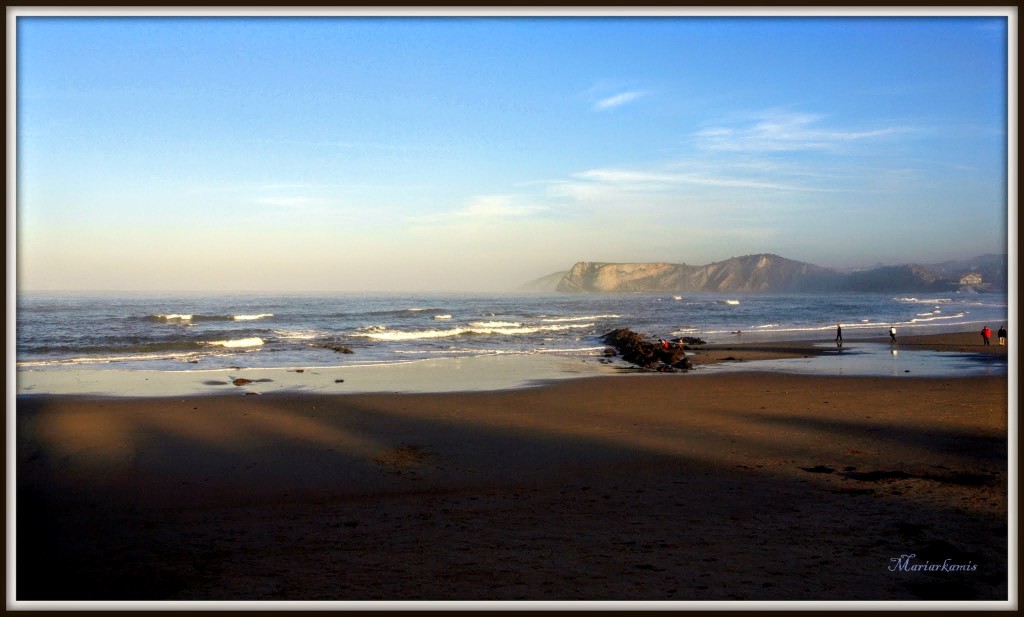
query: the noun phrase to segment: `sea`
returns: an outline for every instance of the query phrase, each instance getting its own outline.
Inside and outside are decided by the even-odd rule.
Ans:
[[[837,323],[842,325],[844,338],[887,340],[889,326],[906,335],[971,330],[988,325],[994,330],[1008,322],[1007,294],[958,292],[936,294],[850,293],[836,294],[691,294],[641,293],[631,294],[325,293],[321,294],[77,293],[18,292],[16,300],[15,353],[18,370],[127,369],[158,371],[241,368],[331,367],[400,364],[426,359],[513,355],[551,355],[586,358],[603,356],[602,335],[618,328],[629,328],[653,338],[697,337],[711,343],[833,339]]]

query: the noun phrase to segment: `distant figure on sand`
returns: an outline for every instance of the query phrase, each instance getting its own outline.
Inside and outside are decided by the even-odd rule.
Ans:
[[[837,333],[835,341],[837,344],[837,346],[841,347],[843,342],[841,324],[837,323]]]
[[[889,332],[892,343],[896,343],[896,330],[894,326],[891,326]]]
[[[1000,327],[997,333],[998,339],[998,344],[1003,347],[1006,343],[1006,339],[1007,335],[1006,327],[1005,325]]]
[[[984,346],[990,346],[990,342],[991,332],[990,328],[987,325],[982,329],[981,334],[983,341]]]

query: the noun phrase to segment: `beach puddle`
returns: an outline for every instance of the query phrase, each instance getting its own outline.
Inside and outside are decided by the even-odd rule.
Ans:
[[[827,349],[830,353],[802,358],[793,358],[749,361],[738,363],[725,362],[698,367],[695,372],[704,374],[741,371],[770,371],[805,374],[865,376],[963,377],[968,376],[998,376],[1007,374],[1007,362],[1005,356],[992,356],[980,354],[902,348],[899,344],[849,342],[839,349],[832,344],[820,344],[815,347]]]

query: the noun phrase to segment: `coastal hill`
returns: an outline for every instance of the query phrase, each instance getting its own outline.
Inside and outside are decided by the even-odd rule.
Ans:
[[[989,255],[962,262],[948,262],[931,266],[912,264],[879,267],[866,270],[843,272],[785,258],[772,254],[759,254],[737,257],[705,265],[663,263],[624,263],[578,262],[570,270],[549,275],[526,284],[520,289],[535,291],[572,293],[677,292],[838,292],[842,291],[885,292],[938,292],[969,288],[976,291],[1006,290],[1007,255]]]

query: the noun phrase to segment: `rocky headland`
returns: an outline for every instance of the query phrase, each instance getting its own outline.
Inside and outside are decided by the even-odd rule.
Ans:
[[[1007,289],[1007,255],[987,255],[964,261],[927,265],[907,264],[844,272],[786,258],[773,254],[755,254],[702,265],[660,262],[642,263],[577,262],[570,270],[545,276],[522,286],[524,290],[562,293],[703,292],[944,292],[967,288],[976,291],[1002,291]]]

